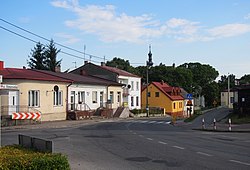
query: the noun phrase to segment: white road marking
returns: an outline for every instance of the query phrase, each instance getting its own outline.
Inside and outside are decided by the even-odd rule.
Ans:
[[[171,146],[175,148],[184,150],[185,148],[178,146]]]
[[[145,137],[143,135],[139,135],[141,137]]]
[[[232,162],[244,165],[250,166],[250,163],[247,163],[235,160],[230,160],[228,161]]]
[[[147,138],[147,139],[152,141],[154,139],[151,138]]]
[[[132,133],[136,135],[137,133],[136,132]]]
[[[140,121],[140,123],[148,123],[148,121]]]
[[[149,121],[148,123],[153,124],[151,123],[156,123],[156,121]]]
[[[212,155],[202,152],[195,152],[198,154],[206,156],[210,156],[208,157],[212,156]]]
[[[167,145],[167,143],[160,141],[157,142],[164,145]]]

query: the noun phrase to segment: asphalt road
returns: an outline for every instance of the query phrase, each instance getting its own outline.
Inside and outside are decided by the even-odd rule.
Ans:
[[[29,135],[50,140],[54,142],[54,151],[64,153],[68,156],[72,169],[106,170],[107,169],[112,170],[143,169],[147,170],[156,169],[236,169],[250,169],[250,135],[245,133],[221,133],[196,131],[192,130],[186,126],[177,127],[169,124],[169,120],[163,119],[138,119],[136,120],[109,120],[105,122],[96,123],[74,128],[68,127],[53,129],[46,128],[31,130],[15,130],[2,132],[2,144],[4,145],[17,143],[17,134],[22,134]]]

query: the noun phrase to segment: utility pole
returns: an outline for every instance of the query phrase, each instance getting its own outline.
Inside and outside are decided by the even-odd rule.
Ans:
[[[230,108],[230,76],[228,72],[228,108]]]

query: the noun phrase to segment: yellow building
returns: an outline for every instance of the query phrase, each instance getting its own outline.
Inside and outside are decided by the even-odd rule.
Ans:
[[[165,113],[170,115],[181,116],[182,118],[183,114],[184,102],[184,98],[180,95],[181,89],[178,87],[172,87],[167,84],[168,83],[160,82],[152,82],[152,83],[148,85],[148,104],[149,108],[152,107],[158,107],[163,108],[165,109]],[[146,93],[147,89],[145,86],[142,90],[142,108],[146,108]]]
[[[3,77],[3,81],[0,87],[1,109],[1,114],[6,116],[10,116],[14,113],[35,112],[41,112],[41,121],[66,120],[66,111],[67,101],[65,100],[67,97],[67,87],[72,81],[65,79],[36,71],[29,69],[6,68],[0,67],[0,73]]]

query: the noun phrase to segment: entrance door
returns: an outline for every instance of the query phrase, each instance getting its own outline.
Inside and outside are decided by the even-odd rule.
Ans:
[[[18,91],[9,91],[9,110],[8,108],[9,112],[8,114],[11,115],[13,114],[11,113],[18,112]]]
[[[70,102],[70,110],[75,110],[75,91],[71,91]]]
[[[103,92],[100,92],[100,107],[103,107]]]

